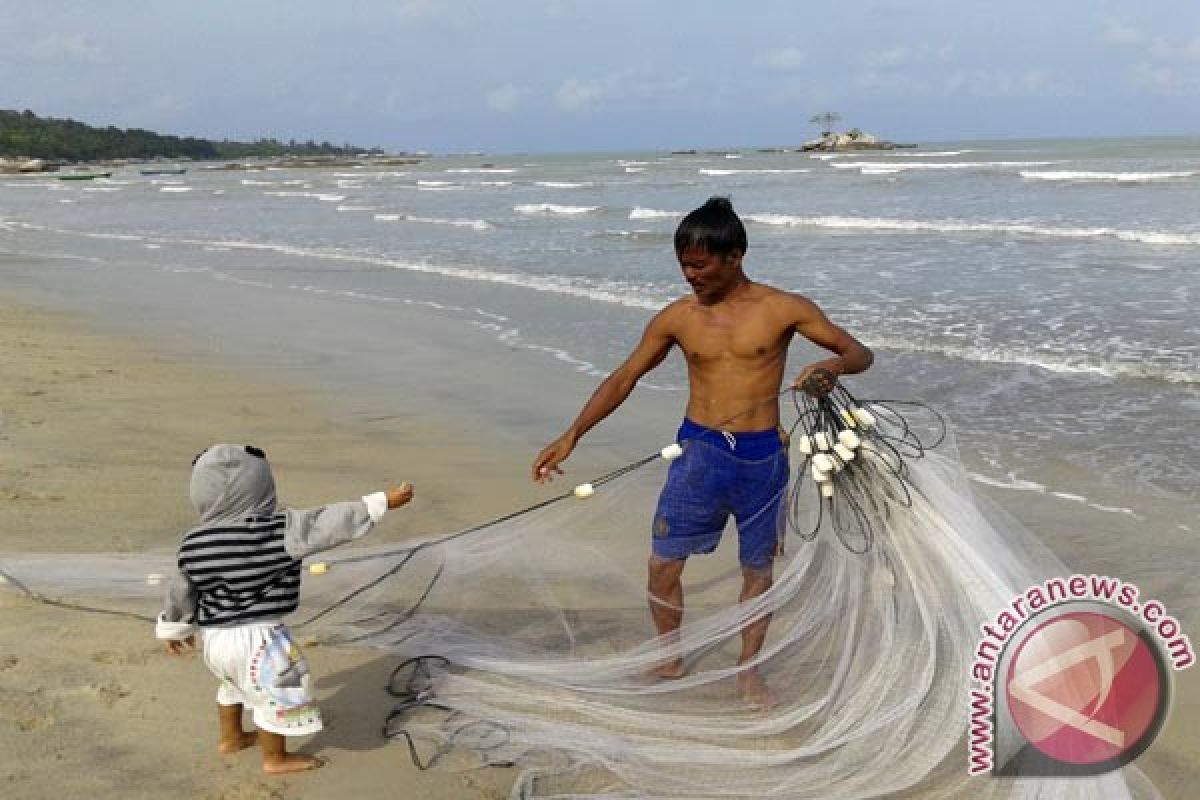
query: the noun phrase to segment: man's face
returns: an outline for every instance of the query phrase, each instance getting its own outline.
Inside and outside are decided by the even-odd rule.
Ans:
[[[736,252],[730,253],[723,256],[714,254],[702,248],[690,247],[677,254],[684,278],[692,288],[698,299],[703,303],[710,303],[718,301],[735,281],[739,273],[742,255]]]

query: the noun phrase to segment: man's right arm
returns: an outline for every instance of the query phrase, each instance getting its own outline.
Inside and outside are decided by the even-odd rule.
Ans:
[[[533,463],[532,479],[540,483],[551,479],[554,473],[563,473],[557,466],[568,457],[581,437],[620,406],[632,391],[639,379],[662,362],[675,341],[672,323],[675,305],[660,312],[647,326],[640,342],[624,363],[610,374],[597,388],[569,428],[557,439],[541,451]]]

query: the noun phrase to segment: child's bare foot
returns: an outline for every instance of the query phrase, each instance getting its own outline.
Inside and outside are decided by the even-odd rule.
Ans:
[[[737,677],[737,690],[740,698],[751,705],[755,710],[762,711],[770,710],[777,704],[778,700],[756,668],[752,668],[740,672]]]
[[[279,759],[268,760],[264,758],[263,767],[264,772],[270,775],[279,775],[316,769],[324,765],[324,761],[318,757],[310,755],[297,753],[286,753]]]
[[[659,679],[673,680],[683,677],[686,673],[686,669],[682,658],[677,658],[663,662],[647,671],[647,675],[652,678]]]
[[[253,746],[257,743],[257,731],[241,732],[239,738],[230,740],[222,739],[218,745],[218,752],[221,754],[232,754]]]

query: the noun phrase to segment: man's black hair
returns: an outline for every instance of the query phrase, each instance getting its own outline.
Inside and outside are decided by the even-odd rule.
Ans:
[[[676,253],[680,254],[689,248],[699,248],[714,255],[723,256],[736,252],[744,255],[747,249],[747,238],[744,226],[734,210],[729,197],[713,196],[702,206],[689,213],[680,223],[675,233],[674,242]]]

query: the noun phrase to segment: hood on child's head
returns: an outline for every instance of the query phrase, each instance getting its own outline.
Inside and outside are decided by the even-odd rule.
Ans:
[[[201,453],[194,461],[189,494],[193,505],[203,524],[241,521],[249,517],[268,516],[274,513],[276,505],[275,483],[264,452],[250,445],[216,444]]]

